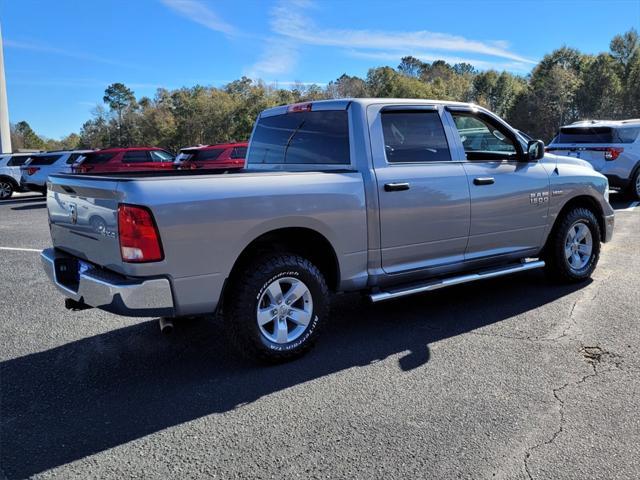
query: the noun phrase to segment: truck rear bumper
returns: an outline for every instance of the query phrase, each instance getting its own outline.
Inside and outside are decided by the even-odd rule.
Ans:
[[[176,316],[170,282],[165,278],[155,278],[149,279],[129,278],[108,270],[100,269],[63,252],[51,248],[41,251],[41,259],[47,275],[57,288],[67,297],[81,303],[117,314],[136,317],[156,316],[169,317]]]

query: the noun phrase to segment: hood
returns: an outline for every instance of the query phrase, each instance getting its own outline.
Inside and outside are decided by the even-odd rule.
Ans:
[[[593,165],[585,160],[580,159],[572,157],[557,155],[546,152],[544,156],[539,162],[550,164],[569,165],[574,165],[586,167],[594,171]]]

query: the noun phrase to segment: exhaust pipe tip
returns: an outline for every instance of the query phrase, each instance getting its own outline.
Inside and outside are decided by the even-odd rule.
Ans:
[[[172,320],[167,318],[160,318],[159,321],[159,325],[161,333],[165,335],[168,335],[172,333],[174,329],[174,325]]]
[[[81,300],[82,301],[77,301],[73,299],[69,298],[65,298],[65,308],[72,311],[80,311],[89,309],[93,308],[92,306],[88,305]]]

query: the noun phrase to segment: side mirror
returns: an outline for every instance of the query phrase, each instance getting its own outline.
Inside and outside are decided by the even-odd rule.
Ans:
[[[545,146],[543,140],[529,140],[527,147],[527,161],[536,161],[542,159],[544,156],[545,150]]]

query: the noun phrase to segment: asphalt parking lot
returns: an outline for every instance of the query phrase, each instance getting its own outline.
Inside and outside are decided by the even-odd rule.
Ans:
[[[37,251],[49,245],[45,203],[41,196],[21,196],[0,204],[0,478],[48,477],[67,478],[184,477],[247,478],[524,478],[640,478],[640,290],[640,208],[612,197],[617,213],[614,240],[605,246],[592,282],[576,286],[552,285],[537,271],[370,306],[355,295],[336,298],[332,319],[315,350],[301,360],[280,366],[260,367],[237,359],[226,345],[220,322],[212,317],[181,322],[172,336],[161,336],[156,319],[129,319],[94,310],[73,313],[64,309],[62,298],[43,275]]]

